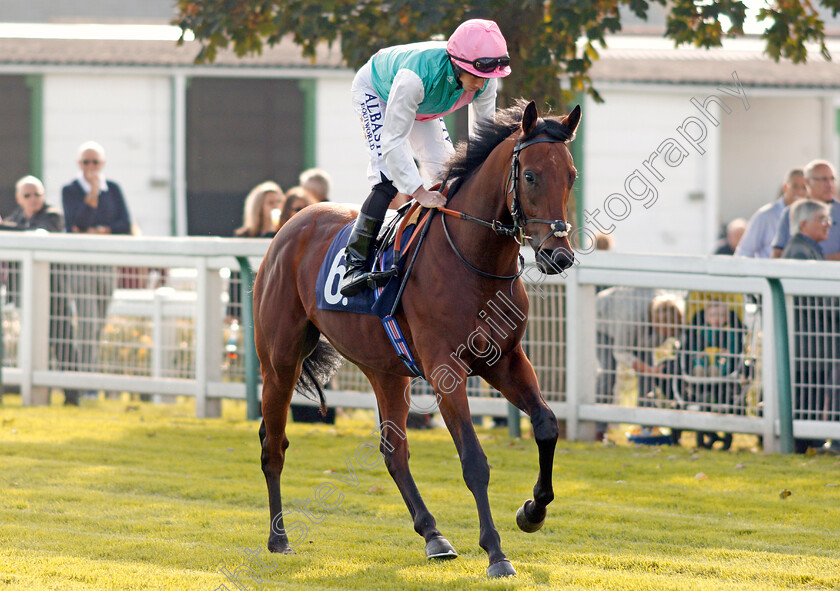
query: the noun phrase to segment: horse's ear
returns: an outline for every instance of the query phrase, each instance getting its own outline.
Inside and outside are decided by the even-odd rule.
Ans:
[[[530,101],[526,107],[523,114],[522,125],[523,135],[527,135],[531,133],[535,127],[539,117],[536,106],[535,101]]]
[[[580,105],[576,105],[572,112],[567,115],[561,122],[563,124],[568,127],[571,133],[574,134],[579,124],[581,117],[581,110]]]

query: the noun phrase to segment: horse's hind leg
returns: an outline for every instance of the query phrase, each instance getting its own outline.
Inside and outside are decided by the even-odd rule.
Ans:
[[[296,366],[281,368],[277,371],[263,370],[263,421],[260,428],[261,454],[261,464],[266,480],[268,490],[271,525],[267,548],[272,552],[289,554],[293,552],[294,544],[290,544],[285,530],[280,487],[280,479],[289,442],[286,433],[287,414],[295,384],[300,371]]]
[[[256,333],[257,350],[261,363],[263,382],[262,402],[263,422],[260,430],[261,448],[261,465],[267,482],[271,523],[267,548],[272,552],[290,554],[298,541],[289,541],[285,526],[281,498],[280,481],[289,442],[286,431],[288,413],[295,386],[300,376],[303,360],[315,349],[320,333],[304,318],[299,316],[293,320],[277,323],[270,332],[261,327]]]
[[[547,405],[540,392],[538,382],[532,366],[520,345],[494,364],[483,376],[515,406],[529,415],[532,425],[539,454],[539,474],[533,490],[534,498],[525,502],[516,514],[517,525],[524,531],[530,533],[537,531],[542,527],[546,516],[546,506],[554,500],[552,477],[554,455],[559,429],[555,415]]]
[[[405,502],[413,520],[415,531],[423,537],[426,543],[425,552],[428,559],[449,559],[457,557],[457,553],[448,541],[441,535],[436,526],[436,521],[426,506],[415,484],[408,465],[409,453],[406,431],[406,422],[409,410],[407,391],[409,378],[366,371],[376,394],[381,418],[380,427],[380,449],[385,459],[385,463]]]

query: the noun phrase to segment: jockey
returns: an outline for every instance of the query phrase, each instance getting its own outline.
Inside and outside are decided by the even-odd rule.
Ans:
[[[494,119],[498,79],[511,74],[506,42],[496,23],[490,20],[470,19],[461,24],[446,42],[424,42],[386,48],[375,54],[357,73],[352,84],[353,106],[360,119],[368,146],[369,157],[368,178],[373,188],[362,206],[345,251],[346,272],[340,290],[342,295],[351,296],[359,292],[374,275],[368,271],[371,243],[376,239],[388,206],[398,191],[411,196],[423,206],[431,208],[445,205],[445,198],[440,192],[426,190],[409,146],[431,178],[440,181],[446,162],[455,153],[442,117],[465,105],[472,104],[472,123]]]

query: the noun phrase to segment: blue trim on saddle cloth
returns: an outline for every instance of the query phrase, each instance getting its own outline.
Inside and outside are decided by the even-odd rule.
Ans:
[[[350,222],[338,232],[329,247],[316,281],[316,305],[318,309],[375,315],[381,318],[386,333],[398,356],[415,376],[424,377],[413,357],[395,318],[390,315],[399,291],[402,276],[392,277],[386,285],[372,290],[365,288],[356,295],[349,298],[341,295],[339,290],[345,269],[344,251],[355,222]],[[390,269],[393,263],[393,244],[374,262],[374,268],[380,271]],[[407,243],[416,228],[416,224],[411,224],[404,231],[402,237],[402,247]],[[401,268],[406,262],[402,259]]]

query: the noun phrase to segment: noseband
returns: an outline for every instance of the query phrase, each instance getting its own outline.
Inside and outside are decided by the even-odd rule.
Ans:
[[[526,238],[531,242],[531,237],[525,234],[525,226],[530,223],[542,223],[549,224],[551,230],[534,250],[538,252],[549,238],[553,236],[560,238],[568,236],[571,224],[563,220],[528,219],[525,215],[521,203],[518,179],[520,171],[519,158],[520,152],[531,145],[539,143],[564,143],[573,137],[573,132],[569,131],[564,127],[564,138],[544,137],[539,137],[523,142],[521,136],[516,142],[514,147],[510,173],[508,179],[508,194],[513,193],[510,211],[513,222],[512,226],[503,224],[497,219],[490,222],[474,217],[464,213],[442,207],[437,208],[442,213],[475,223],[493,230],[497,235],[512,237],[521,245]],[[444,215],[441,219],[445,235],[451,247],[460,260],[472,271],[483,277],[494,279],[516,279],[524,272],[524,257],[519,254],[519,270],[514,275],[496,275],[480,270],[466,260],[456,247],[448,231]]]

